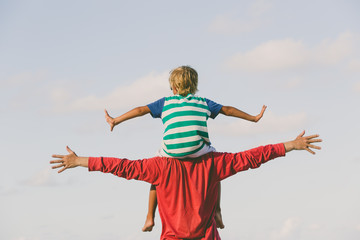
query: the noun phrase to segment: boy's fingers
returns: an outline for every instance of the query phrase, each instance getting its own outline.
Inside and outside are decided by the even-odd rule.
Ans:
[[[105,117],[108,118],[111,116],[109,115],[107,110],[105,108],[104,112],[105,110]]]

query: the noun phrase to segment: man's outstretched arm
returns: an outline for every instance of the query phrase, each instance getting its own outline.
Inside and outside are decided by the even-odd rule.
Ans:
[[[216,168],[217,170],[216,175],[219,180],[222,180],[235,174],[238,172],[245,171],[251,168],[252,169],[260,167],[264,163],[272,159],[284,156],[286,155],[284,154],[293,150],[305,150],[313,154],[316,154],[312,149],[320,150],[321,148],[318,146],[314,145],[314,143],[322,141],[316,133],[316,135],[304,136],[305,132],[304,130],[300,135],[297,136],[294,140],[277,144],[271,144],[254,148],[249,150],[236,153],[214,153],[213,155],[216,160]]]
[[[269,160],[280,156],[284,154],[284,149],[286,153],[295,150],[305,150],[313,154],[316,154],[312,149],[320,150],[321,148],[313,144],[314,143],[322,141],[316,133],[316,135],[304,136],[305,132],[304,130],[296,139],[283,143],[283,147],[275,144],[275,148],[271,145],[250,150],[235,154],[221,154],[217,157],[225,159],[219,163],[227,166],[219,169],[227,170],[225,171],[229,173],[222,172],[219,176],[221,178],[225,178],[236,173],[237,172],[246,170],[250,168],[254,168],[258,167],[263,163]],[[92,170],[107,172],[110,172],[116,175],[129,179],[137,179],[152,182],[156,177],[159,171],[158,163],[149,164],[147,160],[141,161],[133,161],[110,158],[104,158],[104,160],[108,160],[108,164],[113,167],[109,168],[102,166],[98,166]],[[67,146],[68,155],[53,155],[53,157],[57,159],[49,162],[52,164],[57,164],[52,167],[53,169],[60,168],[59,173],[60,173],[67,169],[80,166],[85,167],[89,166],[89,157],[79,157]],[[122,168],[117,167],[117,163],[123,165]],[[129,166],[130,167],[124,169],[124,165]],[[115,162],[116,159],[122,162]]]
[[[53,155],[51,156],[58,159],[50,161],[51,164],[54,164],[52,169],[60,168],[59,173],[63,172],[64,170],[80,166],[87,167],[89,171],[100,171],[104,173],[111,173],[116,176],[128,179],[134,179],[138,180],[145,181],[152,184],[158,184],[160,173],[164,162],[165,161],[158,157],[140,160],[130,160],[122,158],[102,157],[81,157],[77,156],[75,152],[68,147],[66,147],[69,154],[67,155]]]

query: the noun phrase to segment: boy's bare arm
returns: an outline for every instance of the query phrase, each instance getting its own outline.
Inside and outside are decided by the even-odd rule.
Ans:
[[[122,115],[113,119],[108,113],[106,109],[105,110],[105,118],[108,123],[110,126],[110,130],[112,131],[114,127],[124,121],[150,113],[150,110],[148,106],[140,106],[142,107],[137,107]]]
[[[231,116],[254,122],[257,122],[262,118],[267,106],[263,105],[261,112],[258,115],[254,116],[246,113],[234,107],[230,106],[223,106],[219,112],[227,116]]]

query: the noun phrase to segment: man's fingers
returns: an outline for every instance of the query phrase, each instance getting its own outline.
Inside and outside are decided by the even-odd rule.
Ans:
[[[319,150],[322,148],[320,147],[315,145],[309,144],[308,146],[309,148],[313,148]]]
[[[61,168],[59,167],[63,167],[66,165],[62,164],[58,164],[60,165],[56,165],[52,166],[52,169]]]
[[[309,139],[313,139],[319,137],[319,134],[315,134],[313,135],[307,136],[304,138]]]
[[[67,169],[68,168],[64,167],[57,172],[60,173]]]
[[[51,156],[54,158],[63,158],[65,156],[63,155],[59,155],[55,154]]]
[[[298,139],[300,137],[303,137],[305,133],[305,130],[304,130],[298,135]]]
[[[307,141],[308,143],[321,142],[322,142],[322,139],[311,139]]]
[[[66,146],[66,150],[71,154],[75,154],[75,152],[71,150],[68,146]]]
[[[51,164],[58,163],[63,163],[63,160],[51,160],[50,162]]]
[[[315,154],[315,152],[308,148],[306,148],[307,151],[312,154]]]

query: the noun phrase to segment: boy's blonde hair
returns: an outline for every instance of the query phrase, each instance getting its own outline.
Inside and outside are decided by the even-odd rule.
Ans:
[[[178,94],[183,96],[187,96],[189,94],[195,94],[198,89],[197,90],[198,80],[198,75],[195,69],[194,69],[189,66],[180,66],[180,67],[173,69],[170,73],[169,81],[170,83],[171,88],[175,88],[176,89]]]

